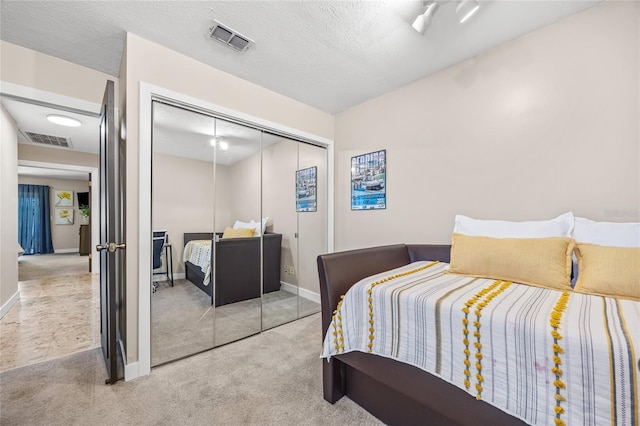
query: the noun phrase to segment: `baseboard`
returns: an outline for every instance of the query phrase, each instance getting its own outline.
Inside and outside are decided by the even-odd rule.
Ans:
[[[168,281],[168,274],[167,274],[163,272],[159,273],[154,273],[153,276],[153,281]],[[185,279],[185,273],[174,273],[173,275],[173,279],[176,280],[181,279]]]
[[[58,254],[69,253],[79,253],[79,248],[71,248],[67,249],[58,249],[54,250],[54,253]]]
[[[125,364],[124,369],[125,367],[124,374],[124,380],[126,381],[130,381],[138,378],[139,376],[139,364],[138,362],[134,362],[129,364]]]
[[[20,292],[18,289],[0,309],[0,319],[4,317],[10,310],[17,301],[19,300],[20,296]]]
[[[119,339],[118,343],[123,357],[124,369],[124,380],[129,381],[135,379],[139,377],[139,373],[138,362],[127,364],[126,358],[126,353],[124,347],[123,341]]]
[[[300,296],[304,298],[317,303],[321,303],[320,295],[314,292],[303,288],[299,288],[296,286],[286,282],[280,281],[282,290],[295,294],[297,293]]]

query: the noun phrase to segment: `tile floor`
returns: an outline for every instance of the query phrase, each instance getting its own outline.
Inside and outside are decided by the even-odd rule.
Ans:
[[[87,262],[87,257],[82,257],[77,254],[57,255],[29,256],[26,263],[20,265],[20,299],[0,321],[0,371],[44,361],[100,346],[100,315],[99,274],[77,273]],[[40,272],[46,267],[49,271],[46,276],[23,280],[30,277],[23,274],[24,270],[33,269],[35,264]],[[70,271],[73,275],[64,275]]]

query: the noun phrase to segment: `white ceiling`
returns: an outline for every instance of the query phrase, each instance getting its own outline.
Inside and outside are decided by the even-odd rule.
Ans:
[[[411,23],[422,10],[422,1],[385,0],[381,1],[37,1],[2,0],[0,4],[0,36],[3,40],[45,53],[113,75],[118,76],[126,32],[131,32],[227,72],[327,112],[334,114],[407,84],[522,35],[593,6],[603,0],[480,0],[481,8],[476,17],[460,25],[455,16],[455,2],[443,2],[426,34],[422,36],[411,28]],[[255,41],[255,46],[240,54],[208,38],[208,32],[214,18]]]
[[[131,32],[239,77],[327,112],[334,114],[407,84],[525,34],[598,4],[601,0],[480,0],[480,12],[462,26],[455,16],[456,1],[438,1],[441,5],[424,37],[411,28],[411,23],[423,10],[422,1],[385,0],[371,1],[313,0],[308,1],[27,1],[1,0],[0,5],[0,39],[114,75],[118,76],[126,32]],[[86,111],[90,115],[61,112],[84,122],[80,129],[56,126],[43,119],[56,108],[19,102],[3,96],[2,102],[17,123],[20,130],[71,138],[74,150],[98,153],[98,121],[94,116],[99,106],[48,93],[31,97],[55,97],[44,101]],[[175,112],[171,114],[158,110],[155,118],[154,147],[157,151],[200,159],[211,158],[213,151],[208,143],[212,134],[210,117]],[[218,121],[217,133],[231,145],[228,151],[218,151],[218,163],[230,164],[255,151],[259,132]],[[208,30],[215,19],[254,40],[256,44],[245,53],[238,53],[208,38]],[[263,144],[275,143],[277,138],[263,137]],[[5,83],[1,89],[5,94],[10,84]],[[20,143],[30,143],[20,135]]]
[[[283,139],[269,134],[263,134],[255,129],[161,103],[155,102],[153,112],[154,125],[153,130],[153,151],[159,153],[205,161],[212,161],[227,166],[252,155],[260,151],[260,147],[266,147]],[[218,142],[225,142],[229,145],[227,150],[215,149],[210,142],[217,137]]]

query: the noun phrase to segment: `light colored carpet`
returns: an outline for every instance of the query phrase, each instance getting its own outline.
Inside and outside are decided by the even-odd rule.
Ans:
[[[321,347],[320,315],[316,314],[240,341],[173,363],[153,369],[150,376],[109,386],[104,384],[105,371],[99,348],[31,366],[0,373],[0,424],[5,425],[284,425],[380,425],[379,421],[347,398],[343,398],[333,406],[322,399],[321,362],[318,357]]]
[[[214,316],[209,297],[192,283],[184,279],[175,281],[172,288],[168,282],[161,282],[156,292],[152,294],[151,300],[152,326],[151,330],[152,364],[154,366],[221,345],[258,333],[260,329],[260,298],[216,307],[214,327]],[[295,320],[299,312],[307,315],[320,311],[320,305],[303,298],[299,299],[300,306],[298,309],[298,298],[293,294],[281,290],[265,294],[263,298],[262,315],[262,328],[266,329]]]

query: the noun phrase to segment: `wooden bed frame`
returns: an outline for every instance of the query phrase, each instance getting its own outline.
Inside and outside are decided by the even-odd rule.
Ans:
[[[330,361],[322,360],[324,398],[332,404],[345,395],[387,424],[394,425],[522,425],[526,423],[481,400],[477,400],[461,389],[437,377],[415,367],[369,353],[351,352],[332,357]],[[331,317],[339,299],[351,286],[363,278],[420,260],[450,261],[450,245],[412,245],[398,244],[322,255],[317,258],[320,280],[323,340],[331,322]]]
[[[265,233],[263,237],[241,238],[229,238],[217,241],[215,253],[212,252],[211,265],[225,265],[220,268],[213,268],[211,279],[215,273],[216,287],[216,293],[214,301],[212,282],[204,286],[204,274],[198,266],[185,261],[185,277],[209,296],[212,304],[219,306],[260,297],[260,286],[261,266],[260,262],[261,248],[261,240],[263,244],[263,293],[280,290],[280,264],[282,235],[274,233]],[[184,233],[184,245],[193,240],[212,240],[214,233]]]

